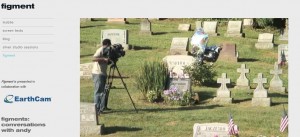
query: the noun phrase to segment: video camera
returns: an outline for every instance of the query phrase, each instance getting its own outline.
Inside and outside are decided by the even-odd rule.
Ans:
[[[111,63],[115,64],[118,60],[120,57],[125,56],[125,52],[123,46],[121,44],[117,43],[118,44],[114,44],[109,47],[108,46],[107,55],[110,60],[111,61],[107,64],[111,64]]]

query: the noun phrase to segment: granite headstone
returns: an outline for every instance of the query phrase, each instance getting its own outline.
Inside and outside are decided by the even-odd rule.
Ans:
[[[259,34],[258,41],[255,45],[256,48],[259,49],[272,49],[274,47],[273,40],[274,39],[273,36],[274,38],[273,34],[269,33],[262,33],[264,34]]]
[[[128,50],[129,46],[128,45],[128,34],[127,30],[119,29],[107,29],[105,30],[101,30],[101,41],[103,41],[105,39],[110,39],[112,44],[116,44],[117,43],[122,44],[122,45],[124,49],[124,50]]]

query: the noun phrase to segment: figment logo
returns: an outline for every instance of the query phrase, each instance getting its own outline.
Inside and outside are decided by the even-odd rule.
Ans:
[[[7,103],[17,103],[21,102],[19,103],[24,102],[51,102],[52,100],[52,98],[51,97],[47,97],[33,96],[22,97],[18,96],[11,95],[7,95],[4,99],[4,102]]]

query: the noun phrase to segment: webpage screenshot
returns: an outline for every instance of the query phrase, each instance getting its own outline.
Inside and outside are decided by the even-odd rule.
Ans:
[[[298,100],[297,85],[299,73],[299,50],[297,37],[299,20],[293,15],[296,4],[279,1],[272,3],[265,2],[251,3],[234,0],[229,3],[216,0],[201,2],[175,0],[171,1],[145,1],[133,0],[129,1],[115,0],[108,1],[94,0],[89,1],[29,0],[0,0],[0,137],[99,137],[103,136],[124,137],[158,136],[167,137],[277,137],[298,136],[297,129],[299,121],[297,109]],[[256,7],[250,11],[249,7]]]

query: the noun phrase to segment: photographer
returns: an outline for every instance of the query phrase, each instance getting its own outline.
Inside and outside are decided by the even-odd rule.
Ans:
[[[102,42],[102,46],[99,48],[98,48],[93,57],[92,61],[94,62],[92,72],[92,76],[94,84],[94,103],[96,103],[96,108],[97,114],[103,113],[104,110],[111,110],[107,108],[107,103],[108,95],[106,95],[105,88],[107,76],[107,69],[109,60],[108,55],[111,44],[111,41],[108,39],[104,39]]]

